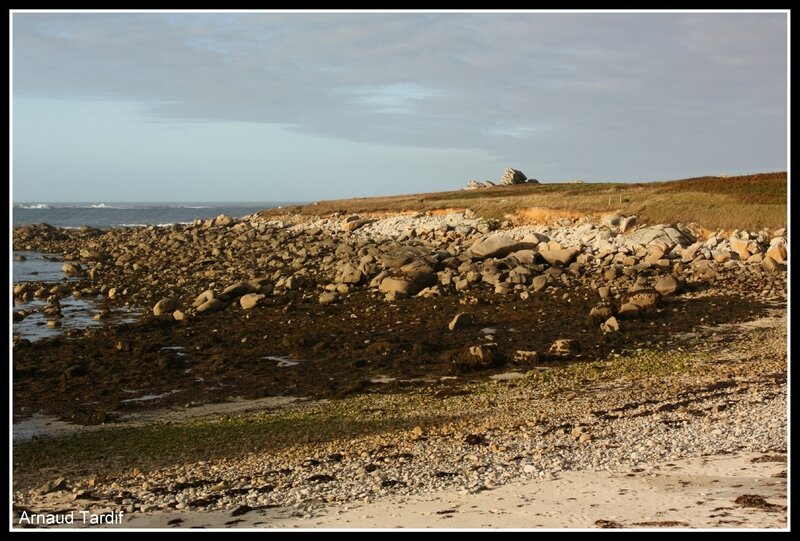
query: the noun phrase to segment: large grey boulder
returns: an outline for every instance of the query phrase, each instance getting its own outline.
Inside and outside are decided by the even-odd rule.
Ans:
[[[654,226],[643,227],[631,233],[625,240],[625,245],[630,246],[640,245],[647,246],[658,246],[664,249],[665,253],[673,249],[676,245],[687,246],[693,242],[694,240],[688,232],[682,231],[673,225],[667,225],[662,224]]]
[[[506,168],[503,175],[500,179],[500,185],[510,185],[521,184],[526,182],[527,178],[521,171],[514,169],[510,168]]]
[[[579,252],[579,248],[573,247],[572,248],[560,249],[543,249],[539,251],[540,255],[551,265],[555,265],[562,266],[569,265]]]
[[[470,250],[473,256],[480,259],[489,258],[501,258],[520,250],[531,249],[536,246],[532,243],[520,242],[502,235],[496,234],[478,240],[471,246]]]

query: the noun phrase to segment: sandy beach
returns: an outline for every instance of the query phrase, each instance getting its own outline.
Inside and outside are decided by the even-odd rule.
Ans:
[[[561,473],[553,479],[516,482],[474,494],[446,491],[417,496],[382,498],[374,502],[332,505],[309,516],[283,509],[253,510],[233,518],[229,512],[165,512],[133,513],[111,528],[267,528],[290,529],[382,528],[395,529],[422,528],[557,529],[630,528],[641,529],[730,528],[787,529],[786,455],[748,453],[679,460],[618,471],[570,471]],[[766,506],[753,497],[750,502],[736,501],[746,495],[762,497]],[[78,523],[75,527],[93,527]]]

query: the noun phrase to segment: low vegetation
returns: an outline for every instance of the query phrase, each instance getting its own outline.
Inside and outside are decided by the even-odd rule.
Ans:
[[[786,227],[787,221],[788,179],[786,171],[734,177],[702,177],[653,183],[580,183],[524,184],[471,191],[457,191],[329,201],[323,201],[310,205],[264,211],[262,215],[298,214],[304,216],[323,216],[339,210],[364,214],[411,212],[446,212],[469,208],[485,219],[510,219],[516,223],[535,222],[558,216],[571,218],[585,214],[601,214],[612,212],[638,216],[640,223],[696,223],[708,229],[750,229]]]
[[[542,371],[533,370],[524,379],[507,382],[478,382],[466,384],[448,397],[439,396],[432,388],[405,395],[363,395],[335,401],[312,402],[280,411],[173,423],[156,423],[137,426],[108,426],[62,438],[37,440],[15,444],[14,449],[14,476],[25,477],[24,473],[52,467],[80,470],[87,468],[94,472],[112,472],[123,464],[128,468],[136,466],[146,468],[174,462],[239,456],[251,452],[282,448],[304,443],[329,441],[346,436],[350,438],[401,429],[410,429],[419,424],[430,426],[464,418],[465,414],[475,417],[493,414],[493,407],[481,408],[487,398],[500,400],[516,393],[534,391],[548,397],[566,391],[584,389],[589,385],[615,381],[639,381],[655,377],[679,378],[697,373],[706,355],[700,354],[691,356],[683,353],[648,350],[629,356],[614,356],[605,360],[572,363]]]

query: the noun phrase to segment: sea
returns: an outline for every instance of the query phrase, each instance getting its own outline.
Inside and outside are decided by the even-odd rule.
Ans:
[[[97,202],[60,203],[22,202],[13,204],[12,209],[13,226],[46,223],[53,226],[74,228],[86,226],[103,229],[113,227],[133,227],[149,225],[164,226],[179,223],[190,223],[196,219],[209,219],[225,213],[237,219],[264,209],[300,204],[296,202],[251,202],[195,203],[175,202],[153,203],[119,203]]]

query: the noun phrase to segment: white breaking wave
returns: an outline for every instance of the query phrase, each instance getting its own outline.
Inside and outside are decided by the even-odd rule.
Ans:
[[[103,203],[97,204],[91,204],[85,207],[77,207],[80,208],[103,209],[125,210],[129,210],[134,209],[134,207],[124,206],[107,205]]]
[[[189,225],[194,222],[171,222],[169,223],[159,223],[154,225],[154,227],[161,227],[159,228],[170,227],[176,225]],[[154,224],[140,223],[125,223],[119,224],[115,227],[148,227]]]
[[[22,204],[14,205],[18,208],[25,209],[38,210],[42,210],[51,209],[51,206],[45,203],[40,203],[36,204]]]

